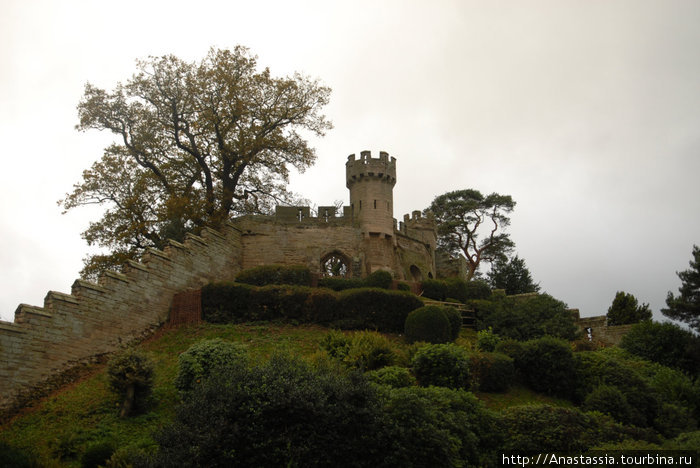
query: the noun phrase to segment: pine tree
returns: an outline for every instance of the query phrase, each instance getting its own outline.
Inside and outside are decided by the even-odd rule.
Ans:
[[[694,259],[689,262],[691,269],[676,273],[682,282],[678,297],[669,291],[667,296],[666,303],[668,308],[660,310],[664,315],[672,319],[687,323],[694,330],[700,332],[700,248],[696,245],[694,245],[692,254]]]

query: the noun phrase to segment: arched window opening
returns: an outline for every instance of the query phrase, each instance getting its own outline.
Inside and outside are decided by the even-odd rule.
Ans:
[[[321,260],[321,275],[327,277],[346,277],[350,274],[349,262],[345,256],[337,252],[333,252],[325,256]]]
[[[421,272],[419,268],[415,265],[411,265],[410,269],[410,273],[414,281],[418,282],[422,281],[423,277]]]

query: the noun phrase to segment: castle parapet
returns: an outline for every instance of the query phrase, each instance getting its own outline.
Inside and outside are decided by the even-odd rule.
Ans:
[[[386,152],[380,150],[379,158],[371,158],[371,151],[361,151],[359,159],[355,160],[355,154],[349,155],[346,164],[346,185],[349,189],[353,183],[364,178],[377,178],[390,183],[392,187],[396,182],[396,159],[392,157]]]

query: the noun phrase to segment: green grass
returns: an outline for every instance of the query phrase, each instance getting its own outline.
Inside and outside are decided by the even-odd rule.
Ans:
[[[155,379],[152,400],[147,412],[125,419],[118,418],[120,400],[109,391],[105,365],[95,365],[90,375],[50,396],[31,409],[0,427],[0,441],[36,456],[40,466],[51,467],[80,467],[80,456],[92,445],[107,441],[118,447],[132,446],[145,447],[154,445],[153,433],[173,418],[179,397],[173,383],[177,373],[178,355],[202,339],[219,338],[246,345],[250,358],[255,361],[266,360],[273,352],[282,351],[312,359],[319,354],[319,343],[329,330],[320,326],[267,323],[220,325],[204,324],[162,330],[138,346],[154,361]],[[562,406],[572,406],[569,402],[540,395],[522,387],[517,387],[505,394],[478,394],[488,407],[497,410],[516,405],[532,403],[546,403]],[[398,335],[386,335],[394,348],[401,365],[407,365],[412,348]],[[456,342],[460,345],[473,350],[475,333],[465,330]]]

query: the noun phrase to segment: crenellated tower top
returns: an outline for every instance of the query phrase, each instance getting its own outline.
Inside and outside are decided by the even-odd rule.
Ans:
[[[346,187],[350,189],[353,184],[366,178],[372,178],[381,180],[388,183],[393,187],[396,182],[396,159],[393,157],[390,158],[388,152],[380,151],[379,158],[371,158],[371,151],[361,151],[359,159],[355,159],[355,154],[349,155],[346,164]]]

